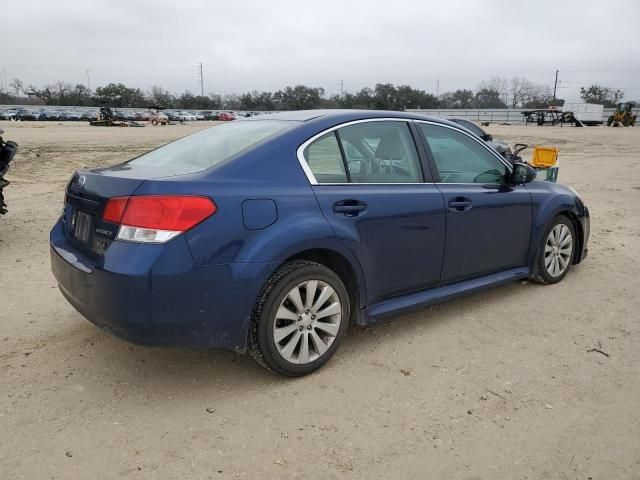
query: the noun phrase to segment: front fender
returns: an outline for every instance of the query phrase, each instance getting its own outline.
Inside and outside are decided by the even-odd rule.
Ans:
[[[566,186],[549,182],[534,181],[526,187],[531,193],[533,205],[533,222],[531,246],[527,263],[533,268],[536,262],[537,254],[547,228],[555,217],[562,213],[575,221],[578,232],[579,249],[583,249],[586,242],[584,227],[581,219],[588,215],[588,211],[580,199],[573,190]]]

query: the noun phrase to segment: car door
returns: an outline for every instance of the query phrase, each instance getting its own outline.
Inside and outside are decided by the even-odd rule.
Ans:
[[[407,121],[389,120],[370,120],[353,122],[316,136],[301,147],[301,162],[306,163],[312,187],[324,215],[339,239],[355,254],[363,269],[366,280],[367,300],[369,304],[388,297],[425,288],[438,283],[443,259],[445,232],[445,215],[442,195],[433,183],[425,183],[423,167],[414,139],[417,134]]]
[[[532,202],[530,194],[523,185],[512,186],[505,181],[510,169],[509,165],[480,140],[468,133],[456,128],[431,122],[416,122],[427,148],[427,152],[434,174],[437,187],[442,193],[446,210],[446,240],[442,279],[443,284],[525,265],[530,243],[532,223]]]

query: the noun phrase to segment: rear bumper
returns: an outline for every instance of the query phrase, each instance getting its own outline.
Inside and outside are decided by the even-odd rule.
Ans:
[[[195,265],[184,237],[180,236],[164,245],[142,245],[115,241],[100,260],[88,258],[72,246],[64,236],[61,226],[58,222],[51,232],[51,260],[52,270],[62,293],[72,306],[96,326],[131,343],[159,346],[219,347],[244,351],[251,312],[260,289],[276,265],[269,263],[252,263],[217,265],[204,267]]]

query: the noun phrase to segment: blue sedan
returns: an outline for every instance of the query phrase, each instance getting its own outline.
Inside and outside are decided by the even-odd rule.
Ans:
[[[262,364],[280,374],[299,377],[319,369],[335,353],[349,324],[369,325],[396,314],[492,286],[527,278],[546,284],[558,282],[586,256],[590,213],[574,190],[564,185],[534,180],[535,173],[526,163],[511,164],[469,131],[447,120],[397,112],[363,111],[302,111],[259,116],[203,130],[116,166],[76,172],[67,185],[64,210],[50,234],[52,269],[63,295],[85,317],[100,328],[126,340],[141,344],[228,348],[249,353]]]

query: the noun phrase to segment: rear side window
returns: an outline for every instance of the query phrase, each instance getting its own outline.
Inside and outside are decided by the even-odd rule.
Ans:
[[[344,164],[336,136],[334,131],[318,138],[307,147],[303,153],[308,165],[319,183],[347,183],[348,180],[345,171]]]
[[[407,123],[392,121],[374,121],[355,124],[343,127],[319,137],[304,150],[304,158],[319,184],[328,183],[415,183],[423,181],[419,160],[414,141]]]
[[[129,164],[140,166],[161,167],[175,174],[185,174],[199,172],[210,168],[249,148],[291,126],[291,122],[272,120],[261,120],[257,121],[236,121],[213,127],[178,140],[131,160]]]
[[[348,126],[338,129],[338,136],[342,144],[349,171],[351,182],[356,183],[415,183],[423,181],[419,161],[414,141],[407,124],[403,122],[381,122],[366,122]]]

